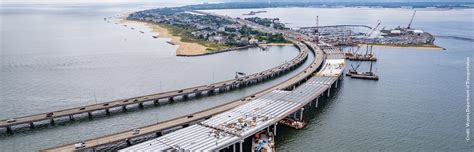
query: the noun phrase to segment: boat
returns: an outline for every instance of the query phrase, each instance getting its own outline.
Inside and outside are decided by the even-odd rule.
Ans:
[[[306,123],[304,122],[294,120],[290,118],[285,118],[281,120],[280,119],[279,123],[299,130],[304,128],[306,125]]]
[[[135,30],[135,28],[131,27],[132,30]]]
[[[156,39],[157,38],[159,37],[157,36],[151,36]]]
[[[275,149],[274,135],[272,132],[268,132],[265,130],[255,134],[254,138],[252,138],[252,152],[273,152],[277,151]]]
[[[346,76],[350,76],[352,78],[364,79],[371,80],[379,80],[379,78],[376,74],[372,72],[372,63],[371,61],[370,67],[370,71],[368,72],[357,72],[357,70],[360,65],[360,62],[359,64],[355,69],[352,65],[351,63],[352,70],[351,68],[346,74]]]
[[[170,41],[165,41],[168,43],[172,45],[176,45]]]
[[[139,31],[141,33],[145,33],[143,31]]]
[[[369,46],[367,45],[366,53],[365,54],[361,54],[357,53],[360,48],[360,47],[355,51],[350,52],[346,52],[345,54],[346,58],[347,59],[355,61],[377,61],[377,59],[375,55],[373,53],[373,46],[370,46],[370,53],[369,50]]]

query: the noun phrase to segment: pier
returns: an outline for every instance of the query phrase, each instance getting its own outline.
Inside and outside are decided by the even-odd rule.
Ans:
[[[148,95],[123,99],[107,102],[60,110],[20,117],[4,120],[0,120],[0,128],[3,128],[8,133],[13,133],[16,129],[25,127],[34,128],[39,124],[49,123],[49,124],[54,125],[59,120],[74,121],[78,117],[86,114],[88,118],[92,118],[99,113],[104,113],[107,115],[118,112],[126,112],[128,109],[136,107],[142,108],[148,105],[158,105],[166,103],[171,103],[177,101],[184,101],[205,96],[210,96],[218,93],[222,93],[233,90],[251,86],[282,75],[294,69],[302,64],[306,61],[308,54],[307,49],[301,49],[298,55],[290,61],[273,68],[257,73],[245,76],[240,78],[199,86]]]

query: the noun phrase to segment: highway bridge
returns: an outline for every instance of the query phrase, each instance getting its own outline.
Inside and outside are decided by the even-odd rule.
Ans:
[[[303,110],[314,107],[316,108],[319,104],[319,98],[326,92],[329,97],[331,87],[337,87],[338,80],[341,78],[345,65],[345,58],[337,58],[338,55],[343,53],[326,53],[331,54],[332,58],[326,58],[325,62],[321,70],[303,84],[291,90],[279,89],[269,92],[257,98],[230,110],[212,117],[209,119],[177,131],[164,135],[152,140],[127,148],[120,150],[124,152],[129,151],[219,151],[223,150],[230,151],[249,151],[243,149],[243,142],[253,141],[252,136],[263,130],[272,130],[272,134],[276,136],[278,122],[287,117],[299,118],[302,122],[303,118]],[[217,133],[219,137],[212,136]]]
[[[325,57],[325,55],[322,50],[318,48],[310,42],[303,43],[299,42],[295,42],[296,46],[302,51],[306,52],[310,51],[314,51],[315,58],[309,66],[295,76],[285,81],[265,90],[243,98],[218,106],[181,117],[139,128],[134,128],[140,130],[140,134],[134,134],[133,129],[110,135],[84,141],[85,147],[78,149],[82,151],[97,150],[115,150],[133,145],[134,144],[158,137],[170,132],[193,125],[208,119],[215,115],[222,113],[252,101],[269,93],[275,90],[291,90],[302,84],[310,78],[317,70],[321,68]],[[42,150],[45,151],[71,151],[75,150],[74,143]],[[312,46],[312,49],[307,48]],[[310,45],[304,45],[306,44],[312,44]]]
[[[15,129],[25,127],[35,128],[35,126],[49,120],[50,124],[54,125],[57,120],[68,120],[73,121],[77,115],[87,114],[88,118],[93,118],[94,114],[103,113],[105,112],[108,115],[113,112],[123,112],[130,108],[138,106],[138,107],[142,108],[146,105],[152,105],[150,104],[159,105],[167,102],[169,103],[178,100],[187,100],[193,98],[198,98],[205,95],[208,96],[218,93],[222,93],[228,91],[245,87],[263,82],[267,80],[275,78],[294,69],[306,61],[308,54],[308,50],[300,50],[299,54],[290,61],[273,68],[257,73],[234,79],[211,84],[193,87],[177,90],[142,96],[123,99],[107,102],[60,110],[26,116],[3,120],[0,120],[0,128],[4,128],[9,133],[13,133]]]
[[[295,76],[270,88],[246,97],[218,106],[181,117],[139,128],[132,129],[110,135],[84,141],[80,141],[84,147],[76,148],[74,143],[46,149],[41,151],[105,151],[116,150],[129,147],[123,151],[146,150],[220,150],[233,148],[235,150],[237,144],[240,143],[239,151],[242,151],[242,143],[247,140],[256,132],[262,129],[273,129],[276,131],[277,122],[281,119],[290,116],[302,115],[305,108],[310,108],[314,102],[316,108],[320,98],[325,92],[329,97],[331,88],[336,87],[341,77],[345,64],[344,58],[338,58],[344,55],[336,49],[329,47],[322,49],[318,46],[299,34],[292,31],[274,31],[272,32],[282,33],[288,38],[303,52],[313,51],[315,58],[309,66]],[[236,128],[222,128],[223,124],[250,116],[243,113],[248,113],[254,116],[258,116],[255,126],[241,130],[232,130]],[[230,135],[218,140],[208,135],[209,131],[214,131],[223,132]],[[265,31],[270,29],[241,20],[237,19],[238,23],[249,24],[255,28]],[[302,41],[296,41],[301,38],[305,39]]]

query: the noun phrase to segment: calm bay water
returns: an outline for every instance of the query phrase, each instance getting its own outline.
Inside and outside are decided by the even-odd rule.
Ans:
[[[49,111],[137,96],[211,83],[224,80],[233,79],[236,70],[250,74],[274,67],[292,59],[299,53],[295,46],[278,46],[270,47],[269,51],[261,51],[256,48],[199,57],[175,57],[176,47],[165,42],[169,39],[153,39],[150,30],[139,24],[129,24],[127,28],[121,25],[116,25],[114,21],[107,23],[103,18],[117,15],[144,8],[135,6],[122,5],[118,6],[77,6],[5,7],[1,9],[1,52],[0,119]],[[124,114],[117,114],[110,117],[96,118],[100,120],[69,123],[48,129],[38,129],[0,137],[0,151],[33,151],[110,134],[129,129],[143,126],[195,112],[235,100],[241,97],[257,92],[289,78],[309,63],[310,59],[303,66],[290,74],[264,84],[207,98],[157,107]],[[152,6],[157,7],[171,6],[164,4]],[[131,25],[137,30],[130,30]],[[140,30],[146,32],[141,35]]]
[[[174,57],[175,46],[167,44],[165,39],[153,39],[149,30],[138,24],[133,27],[147,32],[143,34],[120,25],[105,22],[103,18],[144,8],[170,6],[174,4],[158,4],[151,6],[75,6],[9,7],[1,9],[1,52],[0,119],[105,101],[198,85],[233,78],[235,70],[250,73],[261,71],[279,64],[296,56],[298,52],[293,46],[273,47],[268,52],[252,49],[193,58]],[[392,150],[397,151],[416,150],[469,151],[474,149],[474,143],[465,141],[466,101],[465,83],[466,79],[465,57],[473,57],[473,42],[439,37],[435,44],[445,47],[445,51],[405,48],[374,48],[379,60],[374,66],[381,79],[377,82],[350,79],[346,78],[340,86],[319,110],[306,112],[309,123],[308,128],[302,131],[280,128],[277,140],[278,151]],[[24,132],[11,136],[0,137],[1,151],[31,151],[109,134],[123,130],[146,125],[183,115],[221,104],[258,91],[284,80],[296,72],[261,85],[225,94],[202,99],[101,118],[95,121],[85,121],[51,128]],[[272,8],[258,17],[279,17],[281,21],[292,27],[315,25],[315,15],[320,16],[320,25],[345,24],[375,24],[378,19],[388,28],[407,24],[412,12],[406,9],[360,9],[350,8],[328,9],[306,8]],[[472,9],[462,10],[419,10],[413,24],[414,28],[421,28],[436,35],[474,38],[474,15]],[[237,17],[251,10],[235,9],[210,11]],[[364,63],[360,69],[366,70],[368,65]]]
[[[426,49],[402,48],[373,48],[379,59],[374,65],[376,73],[380,76],[379,82],[345,78],[339,90],[332,92],[333,96],[325,100],[325,104],[320,109],[307,111],[308,128],[302,131],[297,131],[290,129],[282,129],[277,138],[277,151],[339,151],[343,150],[356,151],[382,150],[399,151],[419,150],[426,151],[474,151],[474,145],[472,141],[466,141],[465,125],[466,121],[466,57],[471,57],[471,67],[474,54],[474,41],[443,38],[437,38],[436,44],[445,48],[445,51],[441,51]],[[413,11],[408,9],[389,9],[343,8],[333,9],[311,8],[266,8],[267,13],[258,14],[257,17],[279,17],[281,22],[286,23],[291,27],[315,26],[316,22],[315,17],[319,16],[319,25],[350,24],[364,24],[374,26],[378,20],[382,20],[382,26],[389,28],[407,25]],[[474,9],[451,10],[431,9],[419,9],[417,13],[412,27],[422,29],[439,36],[454,36],[474,39]],[[248,9],[241,10],[214,10],[210,12],[237,17],[245,17],[241,14],[252,11]],[[368,70],[368,63],[364,63],[359,70]]]

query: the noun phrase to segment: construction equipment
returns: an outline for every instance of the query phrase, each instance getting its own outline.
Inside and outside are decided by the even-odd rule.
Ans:
[[[381,21],[379,20],[376,26],[373,28],[372,29],[367,35],[366,33],[366,37],[368,37],[372,35],[374,31],[375,32],[381,24]]]
[[[411,29],[411,25],[415,16],[416,12],[416,10],[415,10],[408,25],[407,28],[407,29]]]

